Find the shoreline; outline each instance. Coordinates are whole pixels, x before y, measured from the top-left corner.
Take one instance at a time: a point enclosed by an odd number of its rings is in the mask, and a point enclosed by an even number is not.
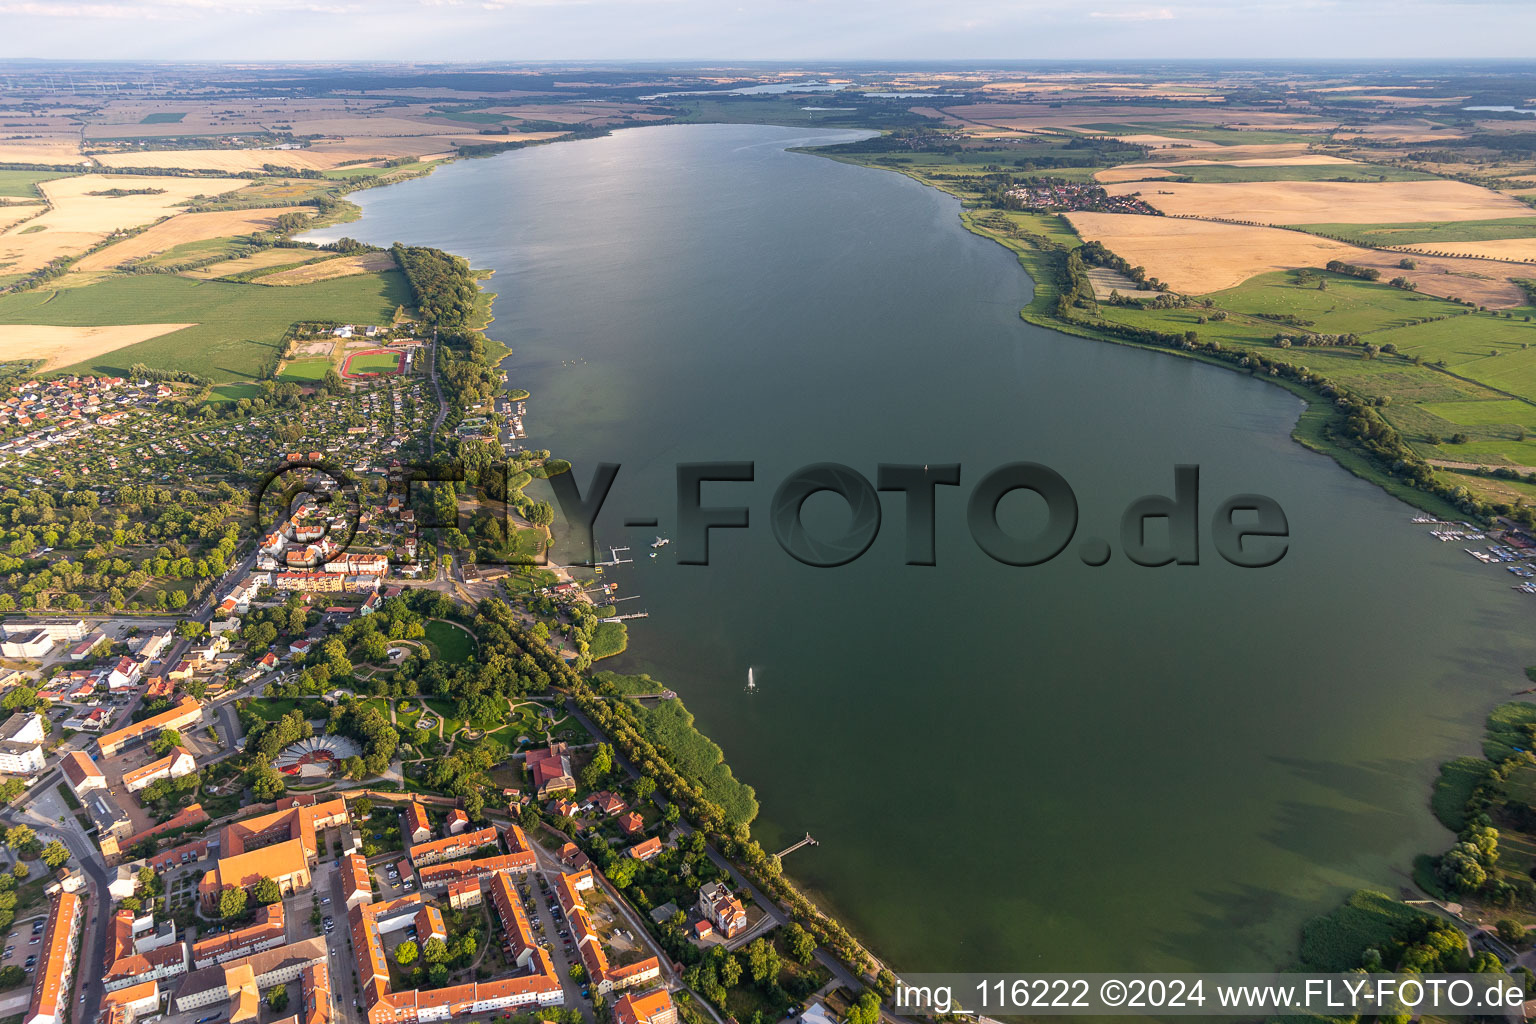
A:
[[[768,871],[740,855],[744,849],[760,848],[751,834],[751,821],[735,828],[735,852],[717,843],[721,856],[792,921],[810,918],[840,940],[841,947],[854,951],[854,957],[845,957],[824,940],[820,946],[865,987],[885,996],[894,985],[895,972],[837,917],[825,910],[783,871],[776,858],[767,859]],[[487,291],[483,285],[496,271],[476,269],[471,271],[483,298],[477,308],[475,323],[464,328],[476,335],[487,348],[487,361],[502,375],[502,395],[509,396],[528,389],[513,386],[503,365],[516,352],[511,346],[488,336],[485,332],[494,321],[493,307],[499,293]],[[446,158],[415,174],[365,187],[383,187],[430,176],[437,168],[464,159],[498,156],[499,152]],[[356,204],[346,203],[339,216],[325,227],[360,221],[365,211]],[[578,134],[571,137],[538,141],[539,146],[594,137]],[[552,563],[547,567],[571,580],[570,568]],[[527,147],[516,146],[503,151],[508,152]],[[599,672],[595,664],[586,673]],[[722,756],[722,763],[729,769],[729,761]],[[706,741],[715,742],[701,731]]]

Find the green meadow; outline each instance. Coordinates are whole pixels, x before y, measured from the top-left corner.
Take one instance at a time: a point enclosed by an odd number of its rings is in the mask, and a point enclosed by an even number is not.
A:
[[[6,197],[35,199],[42,195],[36,187],[37,183],[68,176],[72,172],[0,169],[0,196]]]
[[[1220,308],[1262,317],[1291,316],[1310,321],[1306,329],[1322,333],[1364,333],[1402,326],[1423,318],[1461,315],[1467,308],[1437,298],[1320,270],[1303,283],[1292,272],[1280,271],[1254,276],[1236,287],[1209,295]]]
[[[140,124],[161,124],[180,123],[185,117],[187,112],[155,112],[147,115],[141,119]]]
[[[1290,225],[1296,229],[1349,241],[1363,246],[1426,245],[1441,242],[1475,242],[1515,238],[1536,237],[1536,216],[1485,220],[1361,224],[1314,224]]]
[[[0,296],[0,323],[81,326],[150,323],[190,323],[194,326],[110,352],[64,369],[71,372],[121,374],[138,361],[155,368],[191,371],[218,384],[255,379],[274,364],[285,333],[294,322],[313,320],[365,323],[389,323],[397,306],[410,304],[409,290],[400,272],[388,271],[277,289],[255,285],[193,280],[169,275],[114,277],[81,287],[35,290]]]
[[[1436,176],[1416,171],[1384,165],[1365,164],[1228,165],[1214,164],[1171,167],[1178,177],[1201,183],[1264,182],[1273,181],[1340,181],[1363,182],[1431,180]]]

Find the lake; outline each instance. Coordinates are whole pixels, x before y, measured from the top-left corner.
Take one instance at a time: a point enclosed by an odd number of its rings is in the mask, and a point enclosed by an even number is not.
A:
[[[1409,524],[1411,510],[1288,438],[1302,404],[1276,386],[1172,356],[1068,337],[1020,321],[1032,284],[1009,252],[962,229],[954,200],[901,176],[786,150],[853,136],[772,126],[652,127],[455,163],[424,179],[356,194],[365,216],[316,236],[436,245],[495,271],[495,337],[511,345],[514,383],[530,390],[528,443],[572,460],[583,491],[598,460],[623,464],[598,526],[600,541],[631,545],[634,562],[607,574],[651,617],[632,623],[630,652],[601,666],[651,673],[678,691],[763,805],[755,830],[770,851],[811,832],[822,844],[787,857],[786,869],[900,970],[1264,969],[1293,957],[1298,924],[1361,884],[1398,890],[1415,854],[1449,844],[1426,805],[1437,763],[1475,748],[1485,714],[1533,661],[1528,606],[1500,573]],[[873,481],[879,463],[961,464],[961,486],[937,488],[937,567],[905,566],[902,496],[886,494],[880,535],[860,560],[834,570],[805,567],[777,547],[767,513],[774,490],[798,466],[843,462]],[[1097,569],[1068,552],[1033,569],[1001,565],[980,552],[963,525],[970,489],[991,469],[1017,460],[1044,463],[1069,481],[1081,510],[1078,536],[1110,539],[1116,556]],[[1175,464],[1201,466],[1201,564],[1149,569],[1119,554],[1119,514],[1137,496],[1172,493]],[[709,567],[676,565],[677,543],[648,558],[655,534],[675,535],[676,463],[752,459],[755,483],[705,485],[705,504],[749,506],[752,528],[713,532]],[[1291,550],[1276,567],[1246,571],[1220,560],[1208,539],[1211,510],[1240,491],[1270,495],[1288,515]],[[833,496],[807,501],[807,522],[832,534],[848,516]],[[999,507],[1009,528],[1025,529],[1041,511],[1019,494]],[[625,518],[657,516],[659,529],[624,529]]]

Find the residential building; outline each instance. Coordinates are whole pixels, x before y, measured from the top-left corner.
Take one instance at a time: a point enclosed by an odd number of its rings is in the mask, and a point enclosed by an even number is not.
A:
[[[107,676],[108,685],[111,690],[118,690],[130,688],[139,681],[141,674],[140,665],[128,656],[121,656],[113,665]]]
[[[311,938],[265,950],[232,961],[195,970],[187,975],[173,999],[175,1013],[184,1013],[206,1007],[228,1004],[230,1024],[242,1019],[253,1019],[259,1000],[258,993],[276,985],[299,981],[308,967],[325,964],[327,952],[324,938]]]
[[[359,903],[372,902],[372,883],[370,871],[364,857],[358,854],[350,854],[343,858],[341,865],[341,879],[345,905],[348,910]]]
[[[660,839],[656,837],[652,837],[628,848],[625,852],[634,859],[642,861],[648,861],[661,853],[662,847]]]
[[[414,866],[420,867],[469,856],[485,846],[497,844],[498,832],[495,826],[487,827],[460,835],[451,835],[443,839],[412,845],[410,852],[410,859]]]
[[[677,1024],[678,1013],[666,988],[658,988],[642,994],[626,993],[617,1000],[613,1008],[614,1024]]]
[[[246,957],[285,944],[285,918],[284,905],[280,902],[260,908],[254,923],[246,927],[200,940],[192,946],[191,957],[193,965],[198,969]]]
[[[447,897],[450,907],[455,910],[462,910],[483,904],[483,894],[478,879],[465,879],[460,881],[449,884],[447,888]]]
[[[165,928],[155,930],[153,916],[135,920],[133,911],[124,909],[116,912],[108,932],[107,964],[102,986],[109,992],[128,988],[149,980],[158,981],[188,973],[190,961],[186,942],[175,940],[174,923],[167,922]],[[145,948],[140,948],[140,935],[148,932]],[[158,944],[161,935],[169,935],[169,941]]]
[[[699,889],[698,909],[702,916],[712,924],[724,938],[731,939],[747,927],[747,917],[741,901],[723,884],[711,880]]]
[[[407,830],[411,844],[424,843],[431,839],[431,825],[423,805],[417,801],[411,801],[407,806],[405,812]]]
[[[34,976],[32,993],[23,1024],[58,1024],[70,1009],[70,994],[79,942],[84,903],[76,893],[62,892],[53,898]]]
[[[31,775],[41,771],[44,765],[42,742],[45,736],[43,717],[38,713],[25,712],[11,715],[0,727],[0,772],[25,775]]]

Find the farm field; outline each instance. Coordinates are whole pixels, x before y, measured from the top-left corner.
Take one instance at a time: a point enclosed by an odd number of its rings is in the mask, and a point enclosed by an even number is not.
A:
[[[68,172],[0,169],[0,196],[31,199],[41,198],[42,194],[37,186],[39,182],[44,182],[67,176]]]
[[[47,180],[40,185],[54,208],[21,228],[14,227],[0,234],[0,264],[12,264],[6,269],[16,273],[30,273],[59,257],[79,254],[105,239],[111,232],[144,226],[181,210],[177,204],[198,196],[218,196],[246,187],[250,182],[234,179],[124,176],[120,175],[78,175]],[[153,194],[125,195],[90,195],[117,189],[153,189]]]
[[[196,279],[209,280],[252,271],[294,265],[320,258],[326,254],[309,250],[289,248],[272,248],[259,251],[248,256],[240,257],[181,272],[182,276]]]
[[[1195,161],[1157,165],[1161,167],[1178,167],[1176,173],[1197,183],[1222,183],[1288,181],[1338,181],[1363,182],[1429,181],[1438,180],[1432,175],[1405,168],[1340,160],[1324,164],[1321,158],[1315,160],[1294,158],[1289,161],[1268,162],[1264,161],[1208,162]]]
[[[1279,225],[1325,222],[1377,224],[1416,221],[1478,220],[1530,217],[1531,207],[1496,192],[1453,180],[1428,180],[1424,181],[1360,182],[1289,181],[1210,183],[1159,182],[1151,193],[1133,183],[1113,183],[1105,186],[1111,194],[1143,193],[1142,199],[1169,215],[1217,218]]]
[[[129,261],[153,256],[187,243],[243,235],[271,229],[280,215],[294,212],[309,213],[305,208],[289,208],[179,214],[130,238],[88,255],[76,262],[73,269],[79,271],[103,270],[120,266]]]
[[[116,349],[108,356],[88,356],[68,367],[79,372],[122,374],[136,361],[157,368],[191,371],[220,383],[254,379],[276,362],[284,334],[293,322],[312,319],[375,323],[388,322],[397,306],[410,302],[408,288],[398,271],[361,275],[282,290],[213,281],[200,282],[173,275],[117,277],[77,288],[39,289],[0,297],[0,324],[44,323],[65,326],[102,326],[139,321],[178,321],[195,325],[183,330]]]
[[[1324,333],[1365,333],[1409,325],[1413,320],[1431,317],[1460,317],[1467,308],[1428,296],[1319,270],[1306,284],[1297,284],[1292,273],[1269,273],[1249,279],[1238,287],[1209,294],[1220,308],[1260,317],[1291,316],[1303,319],[1308,330]],[[1278,330],[1286,330],[1284,322],[1277,322]],[[1326,291],[1317,287],[1319,282],[1327,284]]]
[[[153,323],[147,324],[84,327],[17,324],[0,324],[0,350],[7,359],[44,361],[43,370],[52,370],[70,364],[94,359],[121,348],[193,326],[189,323]]]
[[[370,253],[313,261],[310,265],[284,270],[263,276],[259,279],[261,284],[272,286],[290,286],[307,284],[359,274],[392,270],[395,266],[394,258],[388,253]]]
[[[1406,222],[1371,224],[1323,223],[1287,225],[1308,232],[1344,239],[1356,244],[1372,246],[1427,244],[1439,247],[1441,243],[1460,242],[1478,242],[1501,239],[1536,238],[1536,210],[1531,216],[1485,220],[1451,220],[1435,222]]]
[[[1313,236],[1271,228],[1129,214],[1069,213],[1064,216],[1083,239],[1099,241],[1133,265],[1140,265],[1178,291],[1190,294],[1204,294],[1232,287],[1258,274],[1299,267],[1321,267],[1331,260],[1355,260],[1363,254],[1361,249]]]

